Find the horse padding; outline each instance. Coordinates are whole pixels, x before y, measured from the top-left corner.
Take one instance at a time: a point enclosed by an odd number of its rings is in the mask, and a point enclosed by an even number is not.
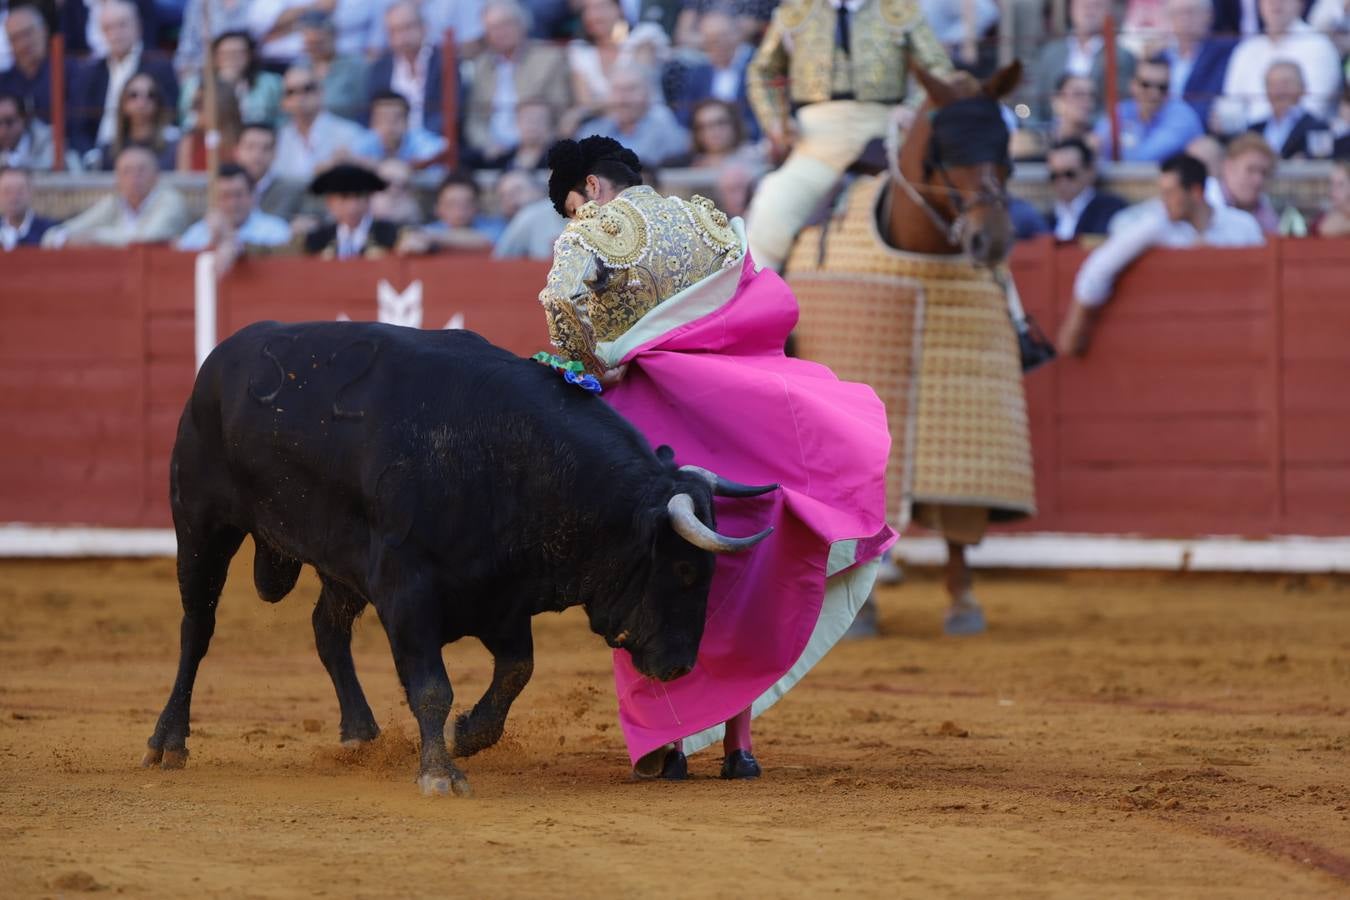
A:
[[[841,213],[823,225],[802,231],[789,258],[786,277],[801,307],[796,336],[799,355],[829,366],[840,378],[870,384],[886,405],[893,445],[887,473],[889,515],[901,526],[908,524],[915,504],[983,506],[994,520],[1011,520],[1034,514],[1034,485],[1026,403],[1022,385],[1019,350],[1002,289],[991,273],[959,258],[906,253],[884,245],[877,226],[876,209],[890,182],[885,177],[860,179],[849,189]]]

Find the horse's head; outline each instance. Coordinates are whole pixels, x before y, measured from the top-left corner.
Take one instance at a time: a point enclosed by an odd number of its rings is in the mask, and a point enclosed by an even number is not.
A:
[[[1021,76],[1021,62],[1014,61],[982,83],[963,72],[943,81],[915,63],[910,69],[926,90],[928,100],[920,110],[900,152],[900,173],[913,189],[907,191],[941,241],[936,245],[953,253],[958,247],[979,265],[996,265],[1005,259],[1014,240],[1005,184],[1012,170],[1008,149],[1009,133],[998,101],[1016,86]]]

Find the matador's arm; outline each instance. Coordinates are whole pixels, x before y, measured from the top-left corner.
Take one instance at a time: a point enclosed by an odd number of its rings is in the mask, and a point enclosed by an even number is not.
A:
[[[596,342],[589,312],[589,305],[594,296],[591,286],[597,274],[595,256],[582,245],[570,228],[555,243],[553,264],[539,299],[545,310],[551,341],[564,357],[582,362],[587,372],[600,376],[605,373],[605,366],[595,355]]]

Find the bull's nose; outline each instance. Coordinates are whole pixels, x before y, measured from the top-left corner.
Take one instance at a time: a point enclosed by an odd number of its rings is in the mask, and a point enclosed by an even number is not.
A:
[[[661,678],[662,681],[671,681],[689,674],[692,670],[692,666],[676,666],[668,670]]]

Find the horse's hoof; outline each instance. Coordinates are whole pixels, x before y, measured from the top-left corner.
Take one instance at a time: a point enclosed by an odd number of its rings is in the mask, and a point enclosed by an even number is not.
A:
[[[144,754],[140,763],[142,768],[148,768],[160,766],[164,752],[160,749],[149,747]]]
[[[167,770],[174,770],[183,769],[187,763],[189,752],[187,748],[176,749],[169,749],[162,751],[162,758],[160,762],[161,768]]]
[[[963,602],[955,605],[947,612],[943,627],[946,634],[952,636],[966,636],[980,634],[986,630],[986,622],[982,608],[972,600],[968,602]]]
[[[747,750],[739,749],[727,754],[724,759],[720,775],[721,779],[753,779],[761,776],[762,770],[754,756]]]
[[[472,795],[472,791],[467,779],[463,775],[456,776],[424,774],[418,777],[418,784],[422,794],[429,797],[440,796],[446,796],[452,793],[457,796],[468,797]]]

